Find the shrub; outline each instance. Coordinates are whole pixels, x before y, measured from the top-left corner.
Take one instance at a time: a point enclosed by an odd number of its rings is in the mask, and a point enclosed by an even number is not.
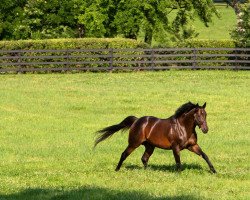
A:
[[[235,44],[233,40],[203,40],[194,39],[190,40],[187,40],[183,42],[180,42],[175,45],[178,47],[197,48],[234,48],[235,46]]]
[[[20,50],[18,49],[26,50],[41,49],[39,50],[48,49],[97,49],[118,48],[141,48],[146,47],[146,44],[142,42],[137,41],[137,40],[118,38],[84,38],[80,39],[58,39],[36,40],[29,40],[7,41],[0,41],[0,50]]]
[[[240,11],[237,15],[237,26],[235,30],[233,30],[231,34],[235,41],[237,47],[250,47],[250,0],[248,4],[243,4],[241,7],[241,13]]]
[[[199,63],[199,66],[205,66],[210,67],[208,66],[214,67],[219,66],[223,67],[224,66],[229,66],[233,64],[231,63],[227,63],[227,60],[230,60],[235,59],[234,54],[235,54],[234,50],[235,46],[235,44],[233,40],[209,40],[191,39],[193,40],[188,40],[181,42],[177,43],[176,46],[182,48],[196,48],[198,49],[194,49],[196,55],[195,57],[196,61]],[[213,50],[213,48],[233,48],[229,50]],[[197,50],[200,48],[211,48],[208,50],[201,50],[203,51]],[[228,56],[223,56],[223,54],[232,54]],[[181,58],[184,59],[189,59],[187,58]]]
[[[117,38],[112,39],[96,38],[86,38],[82,39],[59,39],[37,40],[2,41],[0,43],[0,55],[3,59],[0,59],[0,64],[1,68],[11,68],[16,71],[18,65],[11,65],[13,61],[16,62],[18,61],[23,71],[29,71],[34,68],[53,68],[57,69],[57,70],[66,66],[76,69],[76,70],[84,67],[88,68],[97,67],[110,67],[110,62],[108,57],[107,59],[107,54],[113,53],[110,49],[142,48],[148,47],[145,43],[134,40],[129,39]],[[123,52],[124,59],[135,61],[141,59],[138,57],[132,57],[130,58],[128,54],[140,54],[143,52],[131,51]],[[35,50],[33,51],[18,52],[16,51],[8,51],[10,50]],[[74,64],[62,64],[68,61],[68,58]],[[126,64],[117,64],[121,67],[126,67]],[[54,50],[65,50],[63,51],[52,51]],[[114,52],[114,55],[119,53],[118,52]],[[30,63],[34,63],[35,64],[31,66]],[[45,50],[53,50],[51,51],[43,51]],[[92,61],[96,61],[93,64]],[[67,56],[65,59],[65,55]],[[90,50],[92,51],[85,51]]]

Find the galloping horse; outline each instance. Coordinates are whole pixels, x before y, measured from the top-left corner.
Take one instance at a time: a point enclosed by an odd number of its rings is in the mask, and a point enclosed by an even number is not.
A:
[[[217,173],[214,168],[208,157],[201,149],[197,143],[197,135],[195,129],[196,125],[201,129],[203,133],[208,133],[208,128],[206,120],[206,110],[205,112],[206,103],[202,106],[188,102],[179,107],[176,111],[174,115],[166,119],[161,119],[154,117],[150,116],[146,116],[139,118],[133,116],[129,116],[122,121],[121,123],[107,127],[97,132],[101,135],[95,140],[95,146],[100,142],[106,139],[111,136],[116,132],[123,130],[130,129],[129,134],[128,142],[128,146],[122,154],[119,162],[116,168],[116,172],[119,170],[123,162],[132,152],[134,150],[141,145],[141,144],[145,146],[145,151],[141,159],[144,166],[146,169],[149,158],[153,154],[155,147],[168,150],[172,149],[174,156],[176,164],[176,169],[181,171],[180,150],[187,149],[195,153],[203,158],[207,163],[210,169],[213,173]]]

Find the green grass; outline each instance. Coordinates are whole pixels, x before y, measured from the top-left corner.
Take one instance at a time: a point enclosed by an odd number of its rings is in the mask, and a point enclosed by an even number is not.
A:
[[[249,173],[249,133],[250,129],[249,125],[250,73],[245,71],[167,71],[163,72],[107,73],[24,75],[5,75],[0,77],[0,200],[15,200],[34,199],[38,200],[57,199],[82,199],[86,200],[109,199],[137,199],[142,200],[185,199],[249,199],[250,178]],[[200,103],[207,102],[208,124],[210,131],[206,135],[197,130],[198,134],[199,144],[207,154],[219,174],[211,174],[207,165],[203,159],[185,150],[181,152],[181,159],[185,169],[180,174],[174,171],[174,159],[171,151],[156,150],[150,160],[148,169],[144,171],[140,159],[144,150],[141,146],[126,160],[118,173],[114,171],[121,154],[127,144],[127,133],[118,133],[108,140],[103,142],[93,151],[94,132],[106,126],[118,123],[127,116],[132,114],[137,116],[152,115],[163,118],[172,115],[177,107],[189,100]]]
[[[227,7],[227,5],[225,4],[218,4],[217,3],[216,8],[220,16],[219,19],[216,15],[212,17],[212,22],[208,23],[208,27],[205,26],[203,22],[202,22],[196,17],[194,21],[190,22],[189,21],[189,25],[193,27],[195,29],[195,33],[198,33],[198,36],[193,39],[210,40],[228,40],[232,39],[230,34],[235,27],[237,22],[236,15],[231,7]],[[166,44],[171,46],[175,44],[170,41],[170,36],[168,37],[162,38],[162,40],[160,43],[154,40],[153,39],[152,46],[157,46],[162,45],[162,43],[166,42]],[[174,10],[169,16],[169,19],[172,24],[173,19],[174,20],[176,13]],[[139,37],[140,39],[144,38],[144,34],[142,33],[141,33],[143,36]]]
[[[236,15],[231,7],[227,7],[226,5],[222,5],[220,6],[216,6],[217,9],[220,15],[220,19],[214,16],[212,20],[214,20],[209,25],[209,27],[206,27],[201,21],[197,20],[193,24],[196,30],[199,34],[197,38],[198,39],[219,39],[217,40],[226,39],[231,39],[230,32],[235,28],[236,24]]]

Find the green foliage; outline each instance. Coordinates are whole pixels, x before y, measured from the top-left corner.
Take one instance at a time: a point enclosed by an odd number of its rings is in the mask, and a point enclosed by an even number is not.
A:
[[[8,2],[8,0],[3,0],[0,4],[3,4],[0,7],[1,14],[0,15],[0,19],[2,30],[0,33],[0,39],[32,39],[55,38],[62,38],[77,37],[77,26],[75,17],[77,4],[71,0],[50,0],[49,2],[41,0],[30,0],[14,1]]]
[[[242,5],[242,6],[239,13],[237,15],[238,20],[236,29],[232,31],[232,36],[235,40],[237,47],[250,47],[250,3],[248,0],[249,3],[247,4]]]
[[[86,33],[92,35],[98,35],[98,37],[108,37],[116,35],[121,35],[127,38],[137,39],[140,35],[147,44],[152,44],[153,37],[157,43],[163,40],[160,38],[171,37],[171,40],[180,40],[196,36],[194,29],[190,24],[191,21],[198,17],[201,21],[207,25],[207,23],[211,22],[212,16],[217,13],[212,1],[192,1],[188,0],[182,1],[162,1],[152,0],[148,1],[138,0],[121,1],[117,0],[112,3],[106,0],[92,0],[88,8],[86,7],[85,13],[79,17],[79,23],[82,23],[86,29]]]
[[[173,31],[176,35],[176,38],[178,41],[187,39],[192,37],[196,37],[198,35],[197,34],[193,26],[192,27],[192,22],[198,17],[207,27],[210,22],[212,22],[212,17],[215,13],[215,15],[220,16],[219,15],[213,3],[213,1],[199,0],[201,1],[192,1],[192,3],[191,4],[189,0],[184,0],[186,1],[179,1],[181,2],[179,5],[180,8],[177,13],[175,18],[172,23],[173,25]]]
[[[214,16],[211,23],[209,23],[209,27],[204,27],[203,23],[198,20],[193,21],[192,23],[195,28],[199,34],[196,39],[204,39],[219,40],[223,40],[227,39],[227,40],[231,39],[230,33],[235,26],[236,24],[236,16],[233,9],[231,7],[227,7],[227,5],[219,5],[221,6],[216,6],[216,8],[220,16],[219,20],[218,18]]]
[[[4,0],[0,2],[2,3],[0,18],[0,39],[33,39],[56,38],[89,37],[111,37],[122,36],[126,38],[136,39],[141,36],[146,43],[151,44],[153,39],[158,42],[162,42],[161,38],[170,37],[171,40],[180,40],[193,37],[196,35],[194,28],[190,24],[194,18],[198,18],[205,24],[211,21],[213,15],[217,13],[211,0],[202,0],[196,1],[188,0],[182,1],[174,0],[168,1],[148,0],[117,0],[113,1],[109,0],[92,0],[88,1],[76,0],[52,0],[48,1],[40,0],[26,0],[9,2],[9,0]]]
[[[0,3],[0,40],[4,38],[5,39],[13,39],[20,38],[24,36],[24,33],[17,30],[21,25],[22,27],[22,21],[24,18],[24,14],[23,16],[24,11],[23,9],[27,1],[28,0],[1,0]]]
[[[50,49],[64,50],[71,49],[79,49],[79,51],[69,52],[66,54],[70,56],[70,61],[76,63],[68,64],[66,66],[72,68],[83,67],[94,69],[96,67],[110,67],[109,58],[105,57],[107,55],[112,53],[108,50],[109,48],[118,49],[135,48],[139,49],[148,47],[148,44],[135,40],[119,38],[111,39],[83,38],[85,39],[59,39],[37,40],[0,41],[0,49],[5,50],[16,50],[21,49],[25,50]],[[233,40],[186,40],[175,44],[175,47],[186,48],[198,48],[202,47],[219,48],[231,48],[231,50],[211,50],[201,51],[205,54],[233,54],[235,45]],[[134,66],[146,67],[150,67],[151,63],[151,56],[146,57],[136,56],[137,55],[145,54],[144,50],[128,51],[117,51],[112,52],[113,55],[114,67],[127,67],[132,70]],[[61,56],[65,56],[66,52],[31,52],[29,51],[18,55],[22,55],[21,62],[34,62],[38,63],[51,61],[56,62],[63,62],[67,61],[67,58]],[[235,63],[214,62],[210,64],[209,60],[224,60],[233,59],[233,57],[219,56],[213,56],[203,56],[196,59],[200,66],[229,66]],[[169,60],[190,60],[190,54],[194,52],[191,50],[183,50],[177,52],[184,54],[189,54],[186,56],[168,57]],[[156,59],[158,61],[165,60],[164,55],[172,53],[167,51],[163,52],[156,52],[154,53],[159,54]],[[83,52],[82,49],[108,49],[100,54],[100,51]],[[48,65],[29,65],[25,68],[48,68]],[[118,61],[142,61],[149,62],[144,64],[132,63],[122,63]],[[63,66],[59,63],[50,65],[51,68],[60,68]],[[176,64],[173,66],[190,66],[190,63]],[[13,56],[13,53],[2,53],[1,56]],[[86,62],[92,61],[97,63],[84,63],[78,64],[75,62]],[[57,56],[55,57],[45,58],[42,56]],[[8,60],[0,60],[1,63],[8,62]],[[10,66],[2,66],[2,68],[10,68]],[[164,54],[162,58],[160,58],[160,54]],[[33,56],[38,56],[34,58],[30,59]],[[13,69],[17,69],[14,65]],[[161,67],[161,64],[156,65]],[[26,56],[30,58],[23,58]],[[196,52],[200,54],[202,52]]]
[[[234,52],[234,50],[235,44],[233,40],[203,40],[194,39],[190,40],[186,40],[181,42],[176,43],[177,48],[178,47],[186,48],[231,48],[231,50],[207,50],[202,52],[205,54],[233,54]],[[226,60],[233,59],[232,57],[228,57],[220,56],[221,57],[215,56],[208,56],[204,57],[201,57],[196,60],[205,60],[205,62],[200,61],[199,64],[201,66],[223,66],[228,65],[228,66],[232,65],[232,64],[220,62],[214,62],[210,63],[209,60],[218,60],[216,59],[222,60]],[[188,57],[186,58],[187,60],[188,58]],[[185,58],[181,58],[184,59],[186,59]],[[199,53],[201,52],[196,52]]]
[[[25,19],[23,20],[23,24],[24,24],[22,28],[27,31],[28,36],[24,39],[28,38],[33,39],[56,38],[62,38],[77,37],[75,32],[74,27],[76,27],[76,20],[74,17],[74,5],[73,1],[65,0],[50,0],[49,2],[41,0],[28,0],[24,8],[24,15]]]
[[[17,50],[21,49],[25,50],[40,49],[38,50],[47,49],[96,49],[117,48],[142,48],[148,46],[144,43],[139,41],[129,39],[119,38],[84,38],[80,39],[58,39],[36,40],[29,40],[7,41],[0,41],[0,49],[3,50]]]
[[[116,13],[116,1],[104,0],[91,0],[89,1],[82,1],[81,3],[80,10],[80,14],[77,16],[79,25],[82,25],[84,30],[84,36],[87,37],[112,37],[116,36],[114,29],[114,28],[111,23],[114,18],[114,16]]]
[[[177,200],[240,200],[249,198],[250,179],[249,168],[249,135],[250,129],[248,122],[250,118],[249,106],[250,92],[249,94],[250,73],[245,71],[177,71],[173,70],[161,72],[109,73],[57,74],[33,75],[12,75],[0,76],[0,120],[0,181],[0,199],[7,200],[25,200],[29,199],[42,200],[104,200],[108,199],[115,200],[164,200],[168,199]],[[152,115],[157,117],[166,118],[173,114],[178,107],[189,100],[195,103],[203,104],[206,100],[207,119],[209,130],[208,134],[203,134],[197,127],[198,143],[211,160],[219,174],[211,174],[205,161],[200,157],[186,150],[181,151],[181,159],[185,169],[179,173],[175,172],[175,164],[174,157],[171,151],[156,149],[149,161],[149,168],[145,171],[140,159],[144,151],[143,146],[136,149],[125,161],[120,172],[115,172],[115,167],[123,151],[127,145],[128,132],[117,134],[100,144],[94,151],[93,148],[95,132],[102,128],[119,122],[127,116],[132,114],[138,116]]]
[[[162,1],[158,2],[154,0],[148,1],[141,1],[133,0],[131,1],[121,1],[118,7],[118,11],[115,17],[114,24],[117,29],[118,34],[122,34],[126,37],[131,38],[137,38],[140,31],[144,32],[144,41],[151,45],[153,35],[165,32],[169,28],[168,25],[167,6],[168,6],[166,1]]]
[[[68,52],[67,55],[72,56],[70,60],[75,63],[70,65],[69,63],[66,67],[72,67],[75,69],[78,67],[96,67],[101,66],[94,63],[94,62],[101,62],[103,63],[102,67],[109,67],[108,61],[105,55],[110,54],[109,49],[114,48],[118,49],[125,48],[144,48],[148,46],[145,43],[138,41],[130,39],[120,38],[114,38],[110,39],[106,38],[84,38],[82,39],[58,39],[36,40],[29,40],[7,41],[0,41],[0,50],[54,50],[81,49],[107,49],[102,53],[104,57],[100,56],[100,51],[88,51],[90,52],[78,51]],[[62,56],[65,56],[66,52],[57,52],[53,51],[49,52],[39,51],[34,52],[30,51],[26,51],[28,52],[18,54],[8,53],[0,53],[0,56],[14,56],[18,57],[18,55],[24,56],[21,58],[21,62],[34,62],[38,63],[51,61],[52,62],[66,62],[68,58],[62,58]],[[58,68],[64,67],[60,63],[58,64],[42,65],[37,64],[23,67],[27,69],[30,68],[47,68],[49,67],[54,68]],[[144,53],[142,52],[131,51],[125,52],[124,51],[117,54],[124,55],[131,55]],[[127,58],[125,57],[120,59],[135,60],[140,60],[140,57],[135,57]],[[16,66],[9,66],[1,65],[1,69],[2,68],[9,68],[16,69]],[[93,64],[86,63],[78,64],[75,62],[89,62],[89,61],[93,62]],[[1,64],[8,62],[10,60],[0,60]],[[116,64],[120,67],[128,66],[127,64]],[[49,56],[56,56],[55,58],[47,57]],[[121,58],[113,58],[117,60]]]
[[[198,47],[211,48],[234,48],[235,46],[234,41],[232,40],[213,40],[197,39],[193,39],[191,40],[187,40],[176,43],[176,46],[179,47],[191,47],[189,48],[195,47],[200,48]]]

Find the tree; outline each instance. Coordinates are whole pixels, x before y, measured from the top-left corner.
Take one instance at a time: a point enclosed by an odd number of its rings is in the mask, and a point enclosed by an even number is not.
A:
[[[52,0],[48,1],[44,0],[1,0],[0,7],[0,39],[32,39],[55,38],[60,38],[75,37],[79,36],[78,31],[77,24],[78,6],[80,0]]]
[[[190,23],[196,16],[207,26],[210,21],[211,23],[212,16],[217,13],[212,0],[198,0],[194,1],[190,0],[168,0],[163,1],[157,0],[117,0],[113,1],[109,0],[92,0],[88,7],[85,7],[84,13],[79,16],[79,23],[84,25],[86,29],[86,35],[88,36],[111,37],[117,35],[121,35],[128,38],[138,39],[139,36],[143,36],[145,42],[151,44],[153,38],[157,40],[171,34],[172,39],[176,39],[178,40],[188,38],[194,36],[194,31],[190,25]]]
[[[18,27],[22,24],[21,22],[23,18],[23,8],[27,1],[28,0],[1,0],[0,3],[0,40],[3,39],[13,39],[11,38],[19,39],[20,37],[16,31]]]
[[[106,1],[95,0],[91,0],[89,1],[83,1],[81,6],[80,7],[80,13],[78,17],[78,23],[83,25],[84,29],[84,36],[87,37],[102,37],[109,36],[112,34],[107,34],[109,28],[107,24],[105,24],[106,21],[110,21],[111,20],[109,16],[110,13],[109,8],[112,3],[110,2],[106,3]]]
[[[237,15],[237,26],[235,30],[231,33],[233,39],[235,39],[237,47],[250,47],[250,3],[239,6],[240,7],[240,11]]]
[[[145,1],[131,0],[129,1],[121,1],[118,5],[118,10],[114,18],[112,24],[116,29],[118,34],[121,34],[128,38],[138,39],[137,38],[140,32],[144,32],[144,42],[151,44],[152,40],[154,34],[158,34],[161,32],[163,32],[169,28],[168,21],[168,14],[165,8],[167,5],[166,1],[155,1],[157,0]]]
[[[24,20],[22,20],[24,29],[28,32],[29,36],[28,37],[33,39],[50,38],[59,38],[76,37],[76,20],[74,14],[74,2],[67,0],[50,0],[49,2],[42,0],[28,0],[24,8]]]
[[[151,45],[153,39],[159,42],[166,40],[181,40],[195,36],[195,30],[192,26],[193,19],[198,17],[206,26],[210,22],[213,15],[217,13],[212,0],[118,0],[52,0],[48,1],[44,0],[1,0],[0,5],[0,39],[31,39],[74,37],[111,37],[122,36],[127,38],[142,39]]]

